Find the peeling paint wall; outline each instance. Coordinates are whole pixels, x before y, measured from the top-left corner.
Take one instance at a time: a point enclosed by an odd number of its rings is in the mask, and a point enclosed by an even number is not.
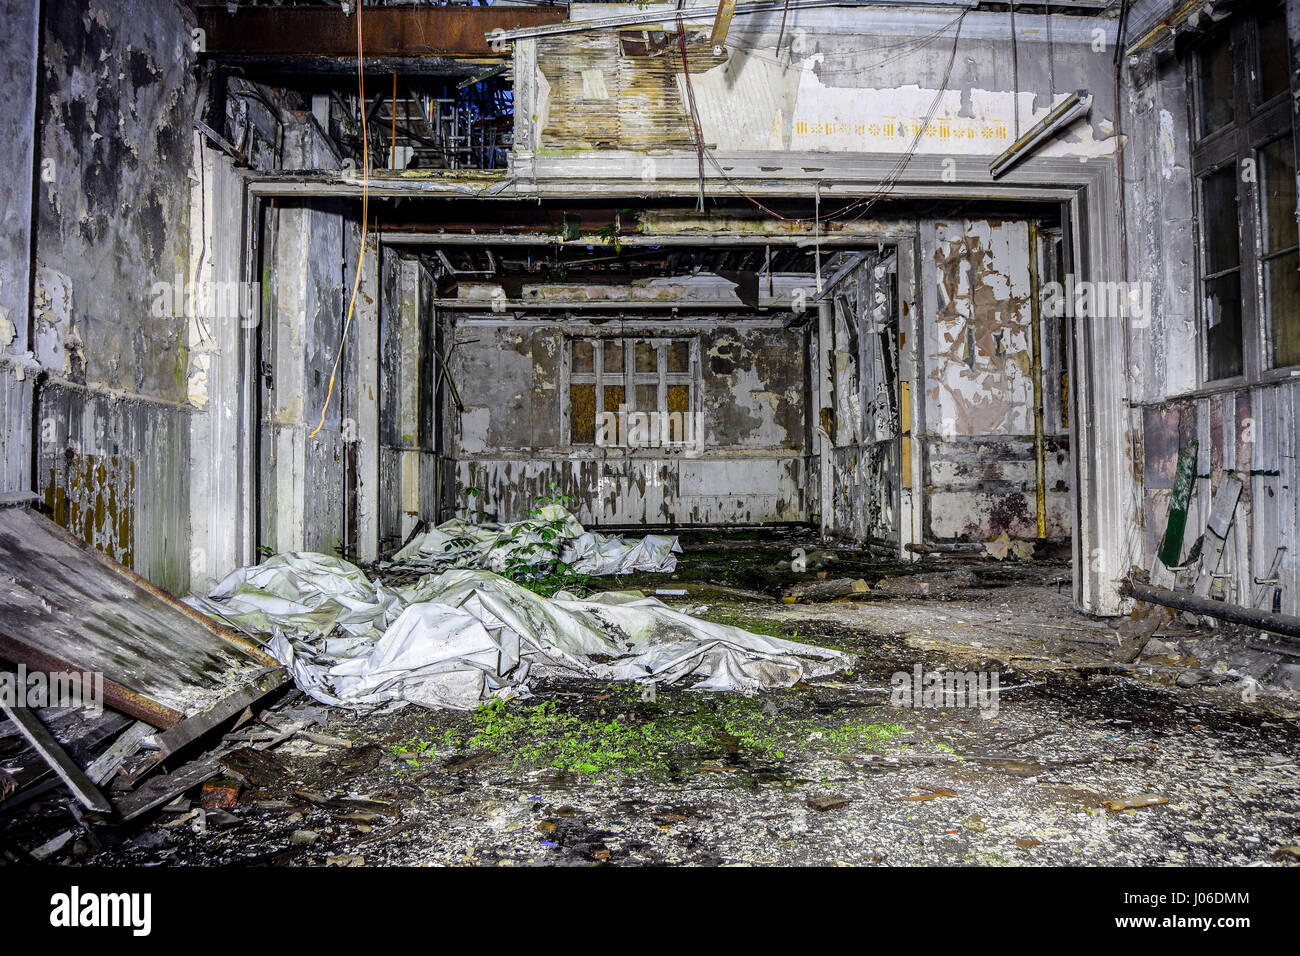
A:
[[[1204,349],[1198,305],[1197,248],[1199,233],[1195,216],[1186,56],[1175,56],[1171,39],[1164,37],[1126,65],[1123,103],[1126,123],[1125,174],[1130,279],[1151,285],[1153,308],[1147,321],[1125,323],[1129,352],[1128,377],[1137,411],[1135,460],[1123,462],[1131,479],[1141,527],[1128,559],[1141,569],[1151,570],[1168,522],[1175,468],[1180,450],[1198,441],[1198,460],[1183,549],[1184,560],[1206,525],[1213,496],[1230,476],[1244,483],[1212,594],[1234,603],[1300,615],[1300,496],[1297,492],[1300,439],[1296,424],[1300,409],[1300,384],[1292,377],[1224,388],[1205,385],[1202,372]],[[1300,3],[1287,4],[1293,90],[1300,88]],[[1142,30],[1175,12],[1173,0],[1145,0],[1134,7],[1134,23]],[[1179,26],[1178,35],[1188,37],[1211,20],[1194,18]],[[1293,98],[1293,125],[1300,106]]]
[[[189,183],[193,102],[192,10],[176,0],[68,1],[44,4],[34,158],[10,157],[6,179],[5,242],[27,244],[22,224],[24,181],[31,189],[35,225],[30,338],[23,270],[27,250],[1,249],[0,333],[16,363],[6,363],[3,393],[4,442],[14,462],[35,463],[35,474],[7,465],[6,484],[38,490],[61,523],[161,586],[184,593],[189,580],[187,349],[185,318],[155,306],[154,283],[184,281],[189,265]],[[25,42],[36,11],[30,8],[6,17],[6,110],[32,110],[22,78],[35,62]],[[5,147],[23,150],[31,135]],[[6,111],[6,124],[19,117]]]
[[[487,508],[504,518],[519,517],[554,483],[562,492],[577,497],[579,518],[588,524],[749,524],[808,520],[816,501],[805,451],[805,333],[771,320],[624,322],[620,325],[460,319],[446,335],[455,344],[449,369],[466,407],[458,413],[446,403],[456,488],[482,487]],[[700,358],[700,406],[704,434],[702,455],[690,458],[680,451],[568,445],[562,420],[565,335],[697,338]]]
[[[1021,220],[953,220],[922,224],[923,272],[935,296],[935,307],[924,314],[922,387],[924,391],[926,430],[927,537],[937,540],[988,540],[1004,532],[1019,538],[1037,537],[1036,472],[1034,449],[1034,389],[1031,339],[1035,310],[1032,300],[1028,222]],[[1068,539],[1071,525],[1071,473],[1068,437],[1059,431],[1046,439],[1046,526],[1049,539]],[[1049,366],[1045,376],[1046,393],[1060,371]]]
[[[1045,17],[1022,12],[1017,18],[1019,94],[1012,87],[1012,48],[1006,16],[996,13],[969,13],[962,22],[958,53],[948,73],[958,10],[857,10],[851,17],[835,10],[799,9],[742,17],[732,23],[723,49],[711,48],[709,22],[688,22],[687,62],[705,144],[722,151],[898,153],[915,143],[918,153],[942,156],[998,155],[1075,89],[1107,89],[1115,24],[1110,19],[1053,15],[1050,68]],[[536,41],[535,73],[522,79],[537,101],[531,136],[520,137],[541,151],[622,150],[658,152],[693,148],[688,97],[678,45],[646,51],[646,37],[655,37],[654,27],[563,36]],[[1097,101],[1091,123],[1082,123],[1042,151],[1044,156],[1086,159],[1112,154],[1115,140],[1107,106]],[[588,18],[647,8],[578,4],[570,17]],[[672,8],[665,7],[664,23],[672,30]]]

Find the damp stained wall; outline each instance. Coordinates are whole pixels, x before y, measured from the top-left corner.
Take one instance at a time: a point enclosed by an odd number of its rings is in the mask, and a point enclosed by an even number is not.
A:
[[[486,509],[505,519],[519,517],[553,485],[576,498],[579,519],[591,525],[749,524],[809,520],[816,496],[805,448],[806,333],[771,320],[636,321],[630,318],[619,325],[544,321],[506,321],[458,317],[443,335],[453,344],[449,369],[465,406],[459,413],[444,399],[453,482],[443,500],[464,508],[466,487],[483,488]],[[698,456],[679,450],[571,445],[567,428],[567,338],[572,336],[584,339],[620,336],[693,341],[698,359],[697,402],[704,439]]]
[[[186,327],[183,315],[155,300],[155,283],[183,282],[188,270],[189,182],[194,87],[190,41],[193,13],[177,0],[69,1],[43,5],[35,157],[10,169],[15,212],[22,212],[22,180],[30,182],[34,215],[31,339],[26,336],[28,317],[8,272],[0,275],[0,302],[25,311],[10,321],[23,331],[18,367],[7,365],[0,396],[6,448],[35,462],[30,481],[61,522],[94,545],[161,586],[184,593],[188,584],[188,431]],[[14,80],[35,61],[21,42],[32,22],[30,13],[6,20],[7,48],[21,59],[5,60]],[[6,232],[8,242],[22,238],[22,227]],[[24,257],[5,254],[6,271]],[[21,109],[22,87],[5,85],[13,93]],[[35,427],[24,433],[23,418]]]
[[[935,306],[924,315],[921,387],[924,393],[926,429],[924,438],[927,536],[935,540],[989,540],[1004,532],[1021,539],[1037,537],[1032,330],[1036,315],[1031,288],[1029,224],[1023,220],[960,219],[922,223],[923,282],[929,284]],[[1069,441],[1059,428],[1046,438],[1046,529],[1050,539],[1068,539],[1071,513]],[[1047,358],[1043,392],[1051,392],[1061,370]]]

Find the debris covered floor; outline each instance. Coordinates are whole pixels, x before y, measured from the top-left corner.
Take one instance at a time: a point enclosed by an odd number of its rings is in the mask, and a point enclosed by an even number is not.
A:
[[[433,0],[1,0],[0,151],[11,174],[0,183],[0,864],[173,864],[1300,864],[1296,787],[1300,700],[1300,177],[1300,0],[1055,0],[1031,4],[952,0],[625,3]]]
[[[1070,610],[1067,565],[1050,560],[1012,566],[985,559],[929,559],[918,565],[856,564],[849,552],[810,551],[810,570],[799,576],[780,566],[798,537],[687,536],[677,572],[610,583],[688,593],[661,599],[709,619],[859,654],[851,674],[754,696],[660,688],[652,701],[630,683],[556,682],[534,684],[534,696],[465,712],[406,709],[367,717],[321,706],[296,693],[226,738],[218,776],[198,800],[181,800],[134,832],[95,827],[77,832],[51,859],[96,865],[256,863],[270,865],[476,864],[481,865],[694,864],[1130,864],[1237,865],[1297,862],[1300,812],[1296,752],[1299,706],[1289,693],[1250,693],[1228,660],[1193,660],[1189,652],[1220,638],[1167,619],[1105,623]],[[919,661],[927,668],[999,673],[996,714],[973,707],[889,707],[891,677]],[[831,603],[786,603],[778,596],[796,580],[815,580],[820,557],[838,574],[860,575],[873,589]],[[11,822],[8,835],[31,847],[69,828],[65,801],[52,799]]]

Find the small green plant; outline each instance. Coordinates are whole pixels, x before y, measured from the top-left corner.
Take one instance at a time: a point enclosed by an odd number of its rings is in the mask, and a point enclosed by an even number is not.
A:
[[[621,254],[622,250],[621,242],[619,236],[619,224],[615,221],[595,231],[595,235],[606,242],[607,244],[612,245],[616,255]]]
[[[482,508],[484,496],[483,488],[477,483],[484,478],[485,470],[478,466],[472,464],[470,468],[470,484],[461,488],[461,493],[470,503],[475,504],[474,508],[465,508],[459,509],[465,514],[466,520],[479,524],[490,521],[497,521],[497,513],[488,512]]]
[[[548,598],[561,589],[584,593],[591,577],[573,570],[572,566],[562,560],[566,523],[564,516],[547,517],[547,509],[557,504],[568,510],[577,504],[575,496],[560,494],[557,485],[550,483],[549,494],[536,497],[526,519],[516,524],[508,534],[514,541],[502,570],[502,575]]]

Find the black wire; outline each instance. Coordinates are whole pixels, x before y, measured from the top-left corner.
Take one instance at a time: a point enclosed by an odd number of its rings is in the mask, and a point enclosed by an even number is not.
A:
[[[922,136],[929,127],[947,87],[955,60],[961,30],[966,12],[955,18],[956,28],[949,58],[942,80],[923,123],[919,124],[915,135],[908,148],[895,163],[889,173],[872,193],[857,199],[829,213],[812,217],[787,217],[777,212],[746,192],[722,167],[711,151],[702,151],[725,183],[749,202],[780,221],[795,223],[816,223],[839,217],[862,206],[862,211],[847,222],[859,220],[878,201],[890,192],[915,154]],[[693,91],[689,71],[684,76],[689,98],[693,103]],[[697,141],[702,147],[702,139]]]

